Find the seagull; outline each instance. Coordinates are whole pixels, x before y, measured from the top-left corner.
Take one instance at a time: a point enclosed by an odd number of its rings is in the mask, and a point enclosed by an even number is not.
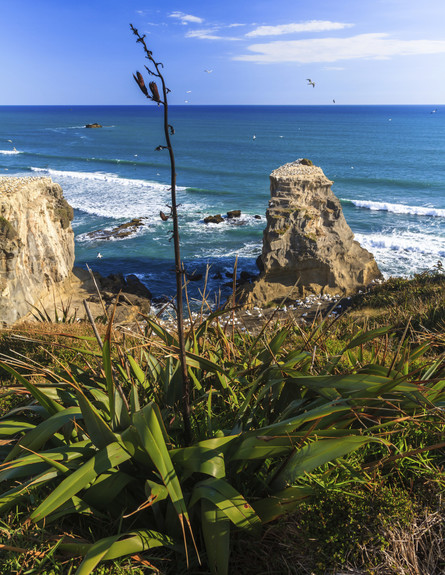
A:
[[[255,140],[256,139],[256,135],[253,135],[252,139]]]
[[[208,69],[203,70],[207,73],[212,73],[213,71],[213,69],[208,70],[210,69]]]
[[[102,255],[99,251],[97,254],[97,258],[101,259],[102,258],[104,257]]]
[[[332,100],[334,104],[336,103],[334,98],[333,100]]]
[[[191,90],[187,90],[186,93],[191,93],[192,91]]]
[[[308,85],[312,85],[312,87],[315,87],[315,82],[314,82],[309,78],[307,79]]]

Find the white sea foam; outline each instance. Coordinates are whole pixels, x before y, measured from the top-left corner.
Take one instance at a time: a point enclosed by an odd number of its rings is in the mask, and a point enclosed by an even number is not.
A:
[[[381,232],[374,234],[356,234],[354,238],[374,255],[379,266],[385,275],[409,275],[427,269],[431,269],[440,260],[445,260],[445,240],[443,236],[424,233],[417,231],[406,231],[402,232],[399,230],[391,232]]]
[[[397,204],[386,202],[380,202],[368,200],[354,200],[344,200],[350,202],[357,207],[378,211],[384,211],[399,214],[440,217],[445,217],[445,209],[442,209],[429,206],[413,206],[402,204]]]
[[[35,172],[46,173],[62,186],[66,198],[72,207],[90,214],[106,218],[123,219],[138,217],[148,217],[150,223],[154,222],[158,223],[160,210],[166,211],[166,205],[170,203],[170,185],[138,179],[122,178],[113,173],[95,172],[62,171],[58,170],[38,168],[30,168]],[[181,197],[182,207],[185,211],[195,211],[199,208],[194,204],[186,204]],[[177,187],[178,193],[184,194],[185,187]]]
[[[232,258],[237,256],[240,258],[256,258],[261,253],[262,243],[253,241],[251,242],[246,242],[238,247],[228,249],[224,247],[218,248],[214,246],[211,250],[211,254],[205,252],[207,248],[203,247],[201,253],[195,254],[195,257],[202,257],[206,256],[217,259],[226,258]]]
[[[0,154],[5,155],[16,155],[22,153],[21,151],[15,150],[0,150]]]
[[[244,228],[254,228],[259,227],[264,228],[265,224],[265,218],[258,219],[251,215],[243,213],[239,218],[224,218],[224,221],[217,224],[215,223],[204,223],[202,214],[199,214],[200,218],[187,222],[187,231],[192,234],[209,235],[211,236],[217,234],[228,234]],[[203,204],[200,205],[202,211]]]

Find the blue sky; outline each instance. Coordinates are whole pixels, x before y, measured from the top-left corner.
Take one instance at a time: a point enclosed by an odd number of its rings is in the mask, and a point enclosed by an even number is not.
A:
[[[134,71],[144,69],[144,54],[129,30],[130,22],[143,33],[156,58],[164,63],[166,81],[171,90],[170,104],[330,104],[335,98],[336,104],[445,104],[445,0],[223,0],[192,1],[148,0],[0,0],[0,105],[144,104],[144,99],[131,76]],[[307,84],[307,77],[315,82],[315,87]]]

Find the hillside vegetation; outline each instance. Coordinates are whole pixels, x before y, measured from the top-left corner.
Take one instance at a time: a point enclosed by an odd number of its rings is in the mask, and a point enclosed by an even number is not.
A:
[[[44,321],[1,333],[0,505],[1,573],[104,573],[321,574],[352,570],[361,573],[419,575],[445,572],[444,518],[445,390],[445,275],[440,264],[436,269],[410,280],[394,278],[353,299],[351,308],[341,317],[328,316],[303,325],[292,318],[277,320],[274,315],[256,336],[220,322],[220,311],[195,322],[186,334],[187,369],[192,383],[192,443],[185,442],[180,405],[182,392],[176,334],[145,316],[131,334],[113,329],[112,318],[99,328],[100,343],[87,323],[70,323],[68,314],[58,325]]]

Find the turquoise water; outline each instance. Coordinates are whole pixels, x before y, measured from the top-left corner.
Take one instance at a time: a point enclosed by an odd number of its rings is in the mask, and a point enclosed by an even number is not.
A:
[[[358,241],[373,253],[384,275],[408,275],[429,269],[445,256],[445,107],[415,106],[175,106],[170,109],[170,122],[175,128],[173,139],[179,192],[182,253],[187,270],[202,273],[210,265],[210,277],[231,271],[237,255],[239,270],[255,272],[255,260],[260,252],[269,192],[269,173],[279,166],[303,157],[310,158],[334,182],[333,191],[341,199],[345,216]],[[88,265],[104,274],[113,272],[136,273],[157,296],[174,293],[173,254],[169,222],[161,222],[159,211],[169,212],[169,165],[167,152],[154,150],[163,141],[161,108],[149,104],[134,107],[0,107],[0,175],[48,175],[62,186],[66,198],[75,209],[76,259],[78,265]],[[120,240],[99,241],[86,235],[90,231],[113,227],[134,217],[145,217],[144,226],[132,237]],[[241,222],[206,225],[201,220],[208,215],[226,212],[233,209],[242,210]],[[103,124],[103,129],[89,130],[83,127],[92,122]],[[220,290],[221,280],[210,280],[210,290]],[[193,294],[197,296],[202,284],[191,285]]]

